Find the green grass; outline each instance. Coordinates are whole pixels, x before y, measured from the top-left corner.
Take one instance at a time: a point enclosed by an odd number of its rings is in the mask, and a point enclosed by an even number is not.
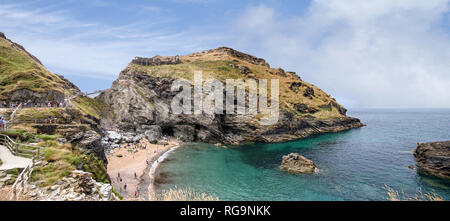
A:
[[[0,158],[0,167],[3,163],[1,159]]]
[[[17,142],[26,142],[30,141],[33,137],[33,135],[27,131],[20,129],[12,129],[5,131],[4,131],[0,133],[8,136]]]
[[[42,181],[41,186],[48,186],[52,185],[62,178],[71,174],[78,166],[82,167],[84,171],[92,173],[94,180],[105,183],[110,183],[109,177],[107,173],[106,168],[103,162],[97,158],[94,154],[82,152],[78,148],[74,147],[70,144],[59,145],[56,141],[48,140],[38,144],[43,147],[42,153],[43,151],[44,161],[49,162],[44,166],[40,166],[35,168],[32,175],[32,181]]]
[[[55,117],[59,119],[64,118],[63,114],[66,110],[63,108],[26,108],[22,109],[16,113],[15,119],[19,121],[28,121],[33,122],[36,120],[42,121],[50,117]]]
[[[100,114],[104,111],[108,111],[110,110],[109,106],[105,104],[99,100],[88,97],[78,97],[74,99],[73,98],[72,103],[76,109],[80,110],[84,115],[89,115],[94,117],[98,119],[100,118]]]
[[[82,166],[84,171],[92,173],[93,177],[93,179],[99,182],[106,183],[110,183],[110,179],[108,173],[107,175],[107,170],[103,161],[99,159],[93,153],[89,153],[87,154],[83,154],[82,158],[81,159]]]
[[[132,64],[127,68],[140,72],[145,72],[152,76],[170,79],[175,79],[182,78],[188,80],[192,82],[194,75],[194,71],[203,71],[203,79],[214,78],[223,81],[226,79],[244,79],[248,78],[241,74],[239,70],[230,67],[231,61],[223,61],[197,61],[193,62],[174,65],[150,66],[145,66]]]
[[[0,38],[0,99],[4,100],[8,99],[8,94],[14,91],[22,89],[28,89],[35,92],[44,93],[50,90],[56,91],[64,94],[66,90],[62,89],[65,82],[56,75],[51,73],[40,64],[35,61],[24,51],[12,47],[9,41]]]
[[[6,185],[10,185],[14,184],[14,183],[21,172],[21,170],[17,168],[13,168],[15,169],[6,170],[6,173],[12,176],[11,177],[11,178],[5,182]]]
[[[56,140],[61,137],[59,136],[61,135],[54,135],[42,134],[39,134],[35,135],[35,137],[36,138],[46,141],[52,140]]]

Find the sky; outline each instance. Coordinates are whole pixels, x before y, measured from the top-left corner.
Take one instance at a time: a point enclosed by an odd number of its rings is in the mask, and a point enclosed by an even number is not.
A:
[[[227,46],[263,58],[274,67],[281,67],[287,71],[295,71],[304,80],[312,83],[334,97],[347,108],[359,107],[392,108],[450,108],[450,0],[366,0],[269,0],[265,1],[251,0],[139,0],[116,1],[110,0],[68,0],[64,1],[42,0],[0,0],[0,32],[4,32],[7,37],[23,46],[40,60],[51,71],[65,76],[85,91],[109,88],[112,82],[135,56],[151,57],[155,55],[182,55],[223,46]]]

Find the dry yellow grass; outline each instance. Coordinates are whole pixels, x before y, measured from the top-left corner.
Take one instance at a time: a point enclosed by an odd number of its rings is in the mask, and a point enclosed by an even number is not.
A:
[[[429,193],[425,193],[420,189],[418,193],[411,197],[405,196],[405,194],[404,193],[400,193],[392,188],[386,185],[385,185],[384,189],[386,190],[388,196],[387,199],[389,201],[444,201],[444,199],[436,193],[433,192]]]
[[[278,69],[252,63],[242,59],[237,58],[225,53],[215,52],[204,53],[200,52],[184,56],[180,56],[181,64],[174,65],[146,66],[131,64],[126,68],[146,73],[153,76],[172,79],[177,78],[183,78],[192,82],[195,71],[203,71],[203,79],[215,78],[223,82],[227,79],[241,79],[245,80],[250,78],[259,79],[279,79],[280,108],[299,116],[309,115],[321,119],[338,118],[343,117],[336,107],[330,106],[330,108],[320,108],[336,101],[331,96],[314,85],[304,81],[294,74],[288,73],[287,72],[283,75],[277,74]],[[303,104],[315,108],[319,111],[311,114],[298,112],[294,107],[294,104]],[[231,67],[234,66],[243,66],[248,67],[252,72],[248,74],[242,74],[239,69]],[[302,96],[307,88],[314,89],[314,96],[308,97]],[[303,85],[294,91],[290,87],[293,82]],[[270,97],[270,82],[269,80],[268,91]]]
[[[209,195],[205,193],[201,193],[191,190],[193,189],[187,188],[183,188],[185,189],[175,187],[173,188],[168,190],[164,190],[157,196],[157,200],[160,201],[219,201],[219,198],[214,196]]]

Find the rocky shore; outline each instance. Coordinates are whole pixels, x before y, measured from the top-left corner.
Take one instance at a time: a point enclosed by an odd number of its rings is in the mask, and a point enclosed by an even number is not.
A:
[[[39,187],[40,183],[39,181],[28,184],[28,190],[26,194],[22,196],[20,200],[45,201],[103,201],[118,200],[112,192],[112,185],[95,181],[92,177],[92,173],[76,170],[71,173],[72,174],[57,181],[57,183],[49,187]]]
[[[434,176],[446,179],[450,179],[450,141],[444,141],[446,142],[441,142],[419,143],[414,152],[414,156],[416,157],[417,164],[420,169],[421,170],[426,173]]]

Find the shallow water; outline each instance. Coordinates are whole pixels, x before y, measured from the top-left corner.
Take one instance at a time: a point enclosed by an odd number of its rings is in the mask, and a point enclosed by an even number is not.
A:
[[[176,150],[158,170],[165,178],[158,190],[174,187],[189,187],[197,191],[212,194],[223,200],[385,200],[387,196],[385,189],[385,185],[402,192],[405,197],[410,197],[422,190],[424,192],[434,192],[450,201],[450,182],[420,174],[407,167],[415,164],[413,152],[419,142],[424,142],[450,140],[450,110],[438,109],[427,110],[399,109],[360,109],[349,112],[349,116],[357,117],[368,126],[361,128],[335,134],[326,134],[290,142],[271,144],[259,144],[245,145],[225,149],[206,144],[193,144]],[[280,170],[281,157],[292,152],[297,152],[314,161],[318,166],[320,173],[312,175],[295,175]]]

